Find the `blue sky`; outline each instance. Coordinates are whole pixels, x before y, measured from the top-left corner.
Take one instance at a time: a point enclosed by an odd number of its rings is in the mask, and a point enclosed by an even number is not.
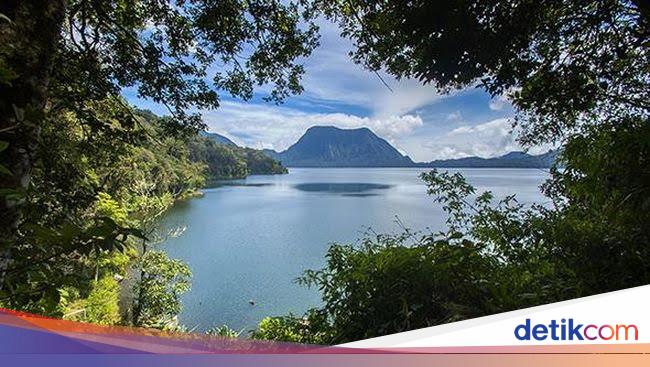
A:
[[[510,119],[514,114],[511,104],[504,98],[491,99],[489,95],[481,90],[472,88],[443,95],[430,86],[423,86],[415,80],[398,81],[387,75],[382,75],[393,91],[386,88],[376,75],[353,63],[346,54],[351,48],[350,41],[340,38],[336,26],[321,22],[321,46],[304,62],[306,73],[302,81],[305,91],[300,95],[291,97],[282,105],[263,102],[264,86],[251,101],[242,101],[223,94],[220,109],[201,112],[209,131],[221,133],[241,145],[257,148],[269,148],[281,151],[293,144],[311,125],[329,125],[345,128],[367,127],[416,161],[425,161],[474,155],[490,157],[521,149],[510,132]],[[145,100],[138,99],[133,92],[126,90],[123,95],[134,105],[164,115],[164,108]]]

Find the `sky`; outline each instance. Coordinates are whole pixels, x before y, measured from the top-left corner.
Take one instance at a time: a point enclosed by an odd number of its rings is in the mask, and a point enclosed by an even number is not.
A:
[[[304,62],[306,73],[302,80],[304,91],[301,95],[289,97],[281,106],[263,101],[264,91],[257,92],[251,101],[244,101],[222,94],[220,107],[215,110],[200,111],[209,131],[225,135],[239,145],[261,149],[266,148],[282,151],[297,141],[307,128],[317,125],[335,126],[341,128],[367,127],[415,161],[427,161],[471,156],[492,157],[521,149],[510,132],[511,118],[515,115],[511,104],[503,97],[491,98],[489,94],[480,89],[470,88],[445,95],[414,80],[397,80],[386,74],[381,75],[392,91],[374,74],[353,63],[347,55],[352,46],[349,40],[341,38],[335,25],[322,21],[320,45]],[[133,90],[125,90],[123,94],[130,103],[158,114],[165,114],[164,108],[149,101],[138,98]],[[536,154],[542,151],[530,150]]]

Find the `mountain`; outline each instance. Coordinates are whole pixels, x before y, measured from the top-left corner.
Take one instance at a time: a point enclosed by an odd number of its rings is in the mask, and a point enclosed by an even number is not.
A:
[[[279,160],[284,166],[293,167],[406,167],[413,166],[413,162],[409,157],[404,156],[385,140],[377,136],[369,128],[347,129],[342,129],[330,126],[315,126],[308,129],[298,141],[283,152],[277,152],[269,150],[264,151],[269,157]]]
[[[551,167],[557,158],[558,150],[549,150],[548,152],[540,155],[532,155],[519,151],[511,152],[499,157],[491,158],[469,157],[455,159],[439,160],[423,163],[414,164],[419,167],[460,168],[547,168]]]
[[[190,159],[194,162],[200,162],[206,165],[208,181],[219,180],[244,178],[249,175],[265,175],[289,173],[278,161],[271,158],[259,150],[243,147],[239,147],[223,136],[216,134],[203,133],[188,142],[189,154]],[[220,137],[227,140],[225,143]]]
[[[499,157],[492,158],[470,157],[414,163],[408,156],[404,156],[385,140],[379,137],[367,128],[351,129],[342,129],[330,126],[315,126],[308,129],[299,140],[285,151],[279,152],[268,149],[261,151],[267,156],[282,163],[285,167],[393,167],[452,168],[547,168],[551,167],[557,158],[558,150],[552,150],[540,155],[533,155],[519,151],[511,152]]]
[[[237,146],[236,144],[226,137],[222,135],[215,133],[207,132],[203,131],[199,133],[201,134],[200,135],[211,139],[217,143],[229,146]]]

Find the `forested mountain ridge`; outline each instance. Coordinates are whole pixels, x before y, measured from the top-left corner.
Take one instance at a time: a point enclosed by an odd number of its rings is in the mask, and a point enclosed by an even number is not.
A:
[[[510,152],[502,156],[490,158],[483,158],[474,156],[455,159],[437,160],[429,162],[414,164],[418,167],[435,168],[550,168],[556,162],[558,154],[558,150],[549,150],[548,152],[538,155],[533,155],[519,151]]]
[[[297,142],[284,151],[280,152],[268,149],[261,150],[267,156],[281,162],[284,166],[303,167],[389,167],[458,168],[550,168],[554,163],[557,157],[557,151],[552,150],[540,155],[533,155],[523,152],[511,152],[499,157],[489,158],[483,158],[474,156],[456,159],[438,160],[427,162],[414,162],[407,156],[402,155],[399,151],[384,139],[376,135],[369,128],[349,129],[344,129],[328,126],[314,126],[309,128]]]
[[[407,167],[413,164],[410,158],[403,155],[385,140],[379,137],[368,128],[350,129],[342,129],[331,126],[314,126],[309,128],[299,140],[285,151],[279,152],[264,150],[266,154],[279,160],[284,166],[303,167]]]
[[[240,179],[250,175],[284,174],[289,172],[274,158],[269,156],[260,150],[246,147],[240,147],[228,138],[220,134],[211,132],[200,131],[197,136],[189,140],[190,158],[195,161],[207,164],[207,177],[208,181],[230,179]]]
[[[207,170],[208,180],[234,179],[243,178],[249,175],[279,174],[288,173],[287,169],[274,159],[265,155],[262,151],[250,148],[240,147],[231,142],[233,144],[222,143],[212,135],[205,136],[200,135],[193,138],[189,143],[190,159],[197,162],[201,162],[207,165]]]
[[[199,134],[201,136],[206,137],[218,143],[230,146],[238,146],[234,142],[225,136],[222,135],[217,133],[201,131]]]
[[[260,150],[239,146],[226,137],[220,134],[201,130],[195,134],[191,134],[187,139],[182,140],[187,147],[190,161],[206,165],[204,174],[207,181],[230,179],[240,179],[250,175],[283,174],[289,172],[276,160],[269,157]],[[137,109],[136,114],[142,118],[141,124],[155,129],[164,120],[148,110]]]

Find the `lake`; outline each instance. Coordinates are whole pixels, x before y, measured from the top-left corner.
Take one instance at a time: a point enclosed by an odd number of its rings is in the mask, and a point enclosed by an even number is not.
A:
[[[188,263],[193,273],[192,289],[182,297],[183,309],[179,319],[185,326],[201,331],[216,325],[226,324],[235,329],[251,330],[265,316],[284,315],[290,312],[300,314],[310,307],[319,306],[318,291],[295,284],[294,280],[306,269],[318,269],[324,264],[324,255],[331,242],[356,242],[370,228],[376,232],[398,232],[402,226],[417,230],[444,230],[445,213],[426,194],[425,184],[417,177],[424,169],[402,168],[292,168],[287,175],[251,176],[244,180],[225,182],[222,186],[204,190],[204,197],[178,203],[162,217],[161,229],[186,228],[182,235],[168,239],[158,247],[173,257]],[[543,169],[459,169],[465,176],[479,191],[490,190],[498,197],[515,194],[521,203],[544,203],[545,199],[539,191],[539,185],[550,175]],[[248,304],[253,299],[256,305]]]

